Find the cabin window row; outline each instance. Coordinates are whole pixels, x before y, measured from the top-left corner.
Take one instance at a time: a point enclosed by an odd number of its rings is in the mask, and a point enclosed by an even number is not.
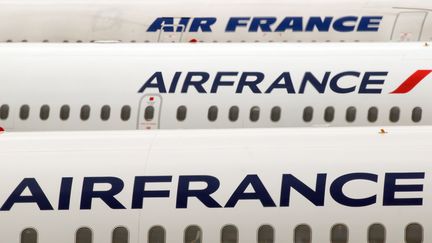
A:
[[[386,243],[386,230],[383,224],[376,223],[369,226],[367,233],[367,243]],[[423,243],[423,227],[417,223],[411,223],[405,227],[405,243]],[[347,226],[343,224],[335,224],[330,231],[330,243],[349,243],[349,231]],[[293,243],[312,243],[312,230],[310,226],[306,224],[301,224],[295,227]],[[183,243],[203,243],[203,231],[198,225],[190,225],[185,229]],[[239,243],[239,233],[236,225],[226,225],[221,229],[220,238],[220,243]],[[275,229],[270,225],[263,225],[258,228],[257,235],[257,243],[275,243]],[[148,230],[147,243],[166,243],[166,230],[161,226],[154,226]],[[123,227],[117,227],[112,232],[111,243],[129,243],[129,232],[127,228]],[[93,243],[93,233],[91,229],[87,227],[82,227],[77,230],[75,236],[75,243]],[[38,243],[38,232],[33,228],[27,228],[22,231],[20,243]]]
[[[44,121],[49,119],[53,111],[49,105],[42,105],[38,111],[40,119]],[[59,118],[63,121],[70,119],[71,109],[70,105],[62,105],[58,111]],[[90,105],[84,105],[80,107],[79,114],[79,118],[83,121],[87,121],[90,117],[92,111]],[[99,116],[102,121],[108,121],[111,117],[111,108],[109,105],[105,105],[100,108],[99,112]],[[29,105],[25,104],[20,107],[19,112],[19,120],[25,120],[29,119],[30,115],[31,109]],[[124,105],[120,111],[120,119],[124,121],[128,121],[131,116],[131,107],[128,105]],[[9,105],[5,104],[0,107],[0,119],[5,120],[9,118],[10,110]]]
[[[357,117],[357,108],[352,106],[346,109],[345,114],[345,120],[350,123],[355,121]],[[111,108],[109,105],[105,105],[100,108],[99,114],[101,121],[108,121],[111,117]],[[259,106],[254,106],[250,108],[249,115],[249,120],[256,123],[260,118],[261,110]],[[302,117],[304,122],[312,122],[314,115],[314,109],[311,105],[304,108]],[[270,112],[270,121],[277,122],[281,119],[282,111],[281,107],[275,105]],[[323,120],[329,123],[334,121],[335,115],[335,108],[331,106],[325,108]],[[367,114],[367,120],[372,123],[376,122],[378,119],[379,111],[377,107],[369,107]],[[219,115],[219,108],[215,105],[209,107],[207,117],[210,122],[213,122],[217,120]],[[238,106],[233,106],[229,108],[228,115],[228,119],[232,122],[238,121],[240,110]],[[389,112],[389,121],[395,123],[399,121],[401,112],[399,107],[392,107]],[[64,105],[60,107],[59,114],[59,118],[64,121],[68,120],[70,117],[71,109],[69,105]],[[81,106],[79,116],[82,121],[86,121],[90,118],[91,112],[91,107],[88,105]],[[416,123],[421,121],[423,112],[421,107],[414,107],[411,112],[411,120]],[[49,105],[41,105],[39,112],[39,118],[42,120],[46,120],[50,117],[51,109]],[[30,105],[21,105],[19,112],[19,118],[22,120],[27,120],[30,115]],[[147,121],[153,121],[156,109],[152,106],[147,106],[144,111],[144,119]],[[128,104],[121,108],[120,115],[121,120],[128,121],[131,116],[131,108]],[[176,117],[178,121],[185,121],[187,114],[187,107],[183,105],[178,107]],[[0,107],[0,119],[4,120],[8,119],[10,111],[9,105],[5,104]]]
[[[357,108],[352,106],[346,109],[345,114],[345,120],[350,123],[354,122],[357,117]],[[334,107],[330,106],[325,108],[323,120],[329,123],[334,121],[336,112]],[[256,123],[260,118],[261,110],[259,106],[252,106],[249,111],[249,120]],[[312,122],[314,115],[314,109],[311,105],[304,108],[302,117],[304,122]],[[369,107],[367,114],[367,119],[371,124],[378,120],[379,111],[377,107]],[[270,112],[270,121],[277,122],[281,119],[282,111],[281,107],[275,105]],[[228,119],[232,122],[238,121],[240,110],[238,106],[231,106],[228,111]],[[389,121],[395,123],[399,121],[401,112],[399,107],[392,107],[389,112]],[[210,122],[218,120],[219,110],[217,106],[210,106],[207,113],[207,117]],[[421,121],[423,112],[421,107],[414,107],[411,112],[411,120],[416,123]],[[187,107],[183,105],[178,107],[176,116],[178,121],[183,121],[186,119],[187,111]]]

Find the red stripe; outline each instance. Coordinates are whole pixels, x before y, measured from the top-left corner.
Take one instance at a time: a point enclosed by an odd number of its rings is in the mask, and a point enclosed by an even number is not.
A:
[[[402,94],[410,92],[414,87],[428,75],[432,72],[432,70],[418,70],[414,73],[407,79],[397,88],[392,92],[390,93],[393,94]]]

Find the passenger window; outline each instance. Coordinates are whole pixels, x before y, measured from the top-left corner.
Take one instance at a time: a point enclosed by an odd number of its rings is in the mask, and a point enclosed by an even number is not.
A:
[[[101,109],[101,115],[100,113],[101,120],[106,121],[110,118],[110,113],[111,109],[110,106],[106,105],[104,105]]]
[[[1,106],[0,109],[0,119],[2,120],[6,120],[8,118],[9,114],[9,106],[5,104]]]
[[[187,109],[186,106],[179,106],[177,110],[177,114],[176,116],[178,121],[184,121],[186,118],[187,113]]]
[[[202,233],[201,229],[197,226],[195,225],[193,225],[186,228],[184,238],[184,243],[202,243]]]
[[[421,225],[417,223],[412,223],[407,226],[405,230],[405,239],[406,243],[422,243],[423,241],[423,229]]]
[[[50,108],[48,105],[43,105],[40,110],[40,119],[43,120],[47,120],[49,118]]]
[[[84,107],[83,105],[81,109],[80,116],[81,120],[83,120],[84,121],[89,119],[90,115],[90,106],[88,105],[84,105]]]
[[[257,106],[253,106],[250,111],[250,119],[253,123],[254,122],[258,121],[260,114],[260,108]]]
[[[385,243],[385,229],[383,225],[379,224],[373,224],[369,227],[368,232],[368,243]]]
[[[75,243],[92,243],[92,233],[91,229],[87,228],[88,227],[85,227],[78,229],[76,233],[76,239]]]
[[[299,225],[295,228],[294,243],[311,243],[312,241],[311,229],[308,225],[302,224],[303,225]]]
[[[274,122],[276,122],[280,120],[281,116],[281,108],[277,106],[275,107],[273,107],[271,111],[271,120]]]
[[[129,235],[128,230],[124,227],[118,227],[113,230],[112,239],[112,243],[128,243],[129,239]]]
[[[23,105],[23,107],[22,105],[20,109],[20,113],[19,115],[21,120],[27,120],[29,116],[30,109],[29,105]]]
[[[21,234],[21,243],[37,243],[37,233],[35,229],[31,228],[27,228],[23,230]]]
[[[239,114],[239,110],[238,106],[232,106],[229,110],[229,120],[233,122],[238,120]]]
[[[369,107],[368,114],[368,121],[372,123],[377,121],[378,117],[378,111],[377,107],[371,107],[370,109]]]
[[[128,121],[130,119],[131,113],[131,107],[127,105],[126,105],[122,107],[121,112],[121,119],[124,121]]]
[[[327,122],[332,122],[334,119],[335,110],[334,107],[327,107],[325,110],[324,116],[324,120]]]
[[[217,106],[211,106],[208,111],[208,120],[213,122],[214,121],[217,119],[218,114],[218,110]]]
[[[400,111],[399,107],[392,107],[390,111],[390,115],[389,118],[391,122],[398,122],[400,117]]]
[[[70,107],[67,105],[63,105],[60,110],[60,119],[64,121],[65,120],[69,119],[70,113]]]
[[[337,224],[333,226],[331,230],[331,242],[334,243],[347,243],[348,241],[348,229],[345,225],[339,224]]]
[[[354,122],[356,118],[356,108],[352,106],[350,107],[348,107],[346,111],[346,121],[349,122]]]
[[[412,121],[418,123],[416,122],[420,122],[422,118],[422,108],[420,107],[415,107],[412,111]]]
[[[310,122],[313,118],[313,108],[311,106],[307,106],[309,107],[304,108],[303,115],[303,120],[306,122]]]
[[[154,226],[149,230],[148,239],[148,243],[165,243],[165,231],[163,227],[159,226]]]
[[[147,106],[145,109],[144,114],[144,118],[146,121],[150,121],[153,120],[154,116],[154,112],[155,110],[153,106]]]
[[[272,226],[268,225],[263,225],[259,228],[258,233],[258,243],[273,243],[274,241],[274,231]]]
[[[233,225],[227,225],[222,228],[221,237],[221,243],[238,243],[238,232],[237,228]]]

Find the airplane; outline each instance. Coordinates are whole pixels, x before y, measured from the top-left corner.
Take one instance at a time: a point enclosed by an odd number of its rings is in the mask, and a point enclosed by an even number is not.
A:
[[[350,42],[405,41],[432,41],[432,2],[428,0],[326,0],[304,0],[300,2],[296,0],[221,0],[217,1],[207,0],[159,0],[155,1],[117,0],[0,0],[0,41],[13,42],[83,42],[106,41],[135,42],[309,42]]]
[[[432,164],[429,160],[432,143],[432,128],[428,126],[412,127],[310,128],[191,130],[60,132],[4,133],[0,135],[0,152],[2,167],[0,171],[0,206],[2,242],[15,243],[180,243],[216,242],[227,243],[411,243],[431,242],[432,176]]]
[[[282,127],[411,125],[432,125],[432,106],[429,98],[432,82],[432,51],[430,43],[305,43],[288,45],[281,43],[232,43],[118,44],[32,44],[13,43],[0,45],[0,127],[7,131],[99,130],[131,130]]]

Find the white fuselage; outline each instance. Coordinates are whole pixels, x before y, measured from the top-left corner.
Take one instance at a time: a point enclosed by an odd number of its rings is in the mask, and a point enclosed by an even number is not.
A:
[[[432,50],[428,43],[358,43],[348,44],[318,43],[300,44],[252,43],[232,44],[0,44],[0,125],[8,131],[67,130],[123,130],[146,129],[288,127],[333,126],[432,125],[432,104],[429,99],[432,88]]]
[[[249,129],[160,131],[25,133],[5,133],[0,136],[0,152],[2,168],[0,172],[0,205],[2,242],[15,243],[74,243],[89,242],[96,243],[215,242],[264,243],[300,242],[326,243],[337,242],[364,243],[371,236],[370,227],[379,224],[384,230],[384,241],[373,241],[387,243],[432,242],[431,226],[432,194],[430,151],[432,144],[432,127],[391,127],[381,134],[378,128]],[[298,225],[306,225],[311,231],[311,241],[294,241]],[[221,241],[222,229],[227,225],[234,225],[238,240]],[[165,241],[157,240],[148,241],[150,228],[158,225],[164,229]],[[112,231],[119,227],[127,231],[126,241]],[[188,226],[197,225],[202,232],[186,233]],[[23,237],[27,239],[36,235],[38,241],[19,241]],[[339,236],[340,241],[331,241],[333,235]],[[92,241],[83,240],[90,234]],[[259,230],[264,224],[267,230]],[[338,226],[332,234],[332,227]]]
[[[347,1],[337,0],[308,0],[299,2],[295,0],[241,0],[235,1],[221,0],[217,1],[205,0],[146,0],[142,1],[120,0],[81,0],[77,1],[63,0],[23,0],[19,1],[1,0],[0,5],[0,41],[19,42],[81,42],[104,41],[141,42],[186,42],[194,40],[204,42],[331,42],[410,41],[432,41],[432,3],[428,0],[351,0]]]

